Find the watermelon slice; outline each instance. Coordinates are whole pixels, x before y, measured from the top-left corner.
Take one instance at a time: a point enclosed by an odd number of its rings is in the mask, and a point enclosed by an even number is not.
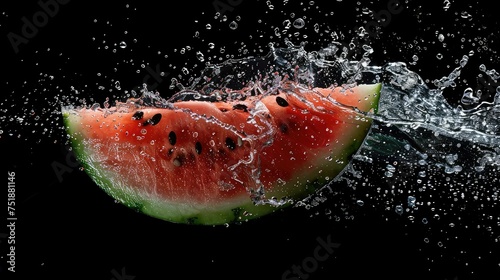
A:
[[[261,88],[249,88],[238,91],[224,91],[233,97],[236,92],[239,97],[211,101],[180,97],[193,96],[193,92],[181,92],[160,106],[146,106],[143,99],[130,99],[111,108],[86,108],[76,109],[64,107],[62,111],[66,127],[76,155],[89,175],[101,188],[118,201],[145,214],[172,222],[202,224],[221,224],[252,219],[275,211],[311,194],[341,172],[362,143],[371,125],[371,120],[362,112],[377,111],[381,84],[361,85],[348,89],[338,87],[305,89],[289,81],[276,89],[263,94]]]

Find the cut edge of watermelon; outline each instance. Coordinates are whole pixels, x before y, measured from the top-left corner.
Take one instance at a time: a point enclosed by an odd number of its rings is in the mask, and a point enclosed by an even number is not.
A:
[[[117,188],[109,178],[114,177],[98,166],[91,166],[86,156],[82,142],[84,139],[78,131],[78,111],[69,107],[62,107],[63,119],[76,156],[89,176],[98,185],[110,196],[126,206],[150,216],[171,222],[192,224],[217,225],[235,222],[241,222],[259,217],[273,212],[284,207],[288,207],[291,203],[286,203],[280,207],[267,204],[255,205],[249,194],[231,199],[222,203],[218,202],[216,207],[205,206],[195,207],[186,203],[180,203],[142,194],[131,188]],[[273,192],[266,193],[266,197],[280,197],[284,189],[287,194],[287,198],[296,199],[304,196],[313,194],[318,188],[335,178],[317,180],[317,170],[297,174],[302,179],[276,188]],[[371,120],[367,120],[366,130],[358,130],[353,133],[346,132],[343,137],[350,146],[343,147],[341,160],[348,161],[356,152],[363,143],[371,124]],[[363,85],[363,93],[367,98],[366,102],[370,102],[373,113],[377,113],[382,84],[378,83],[371,85]],[[322,168],[331,168],[337,176],[343,172],[347,164],[337,164],[321,160],[317,164]],[[355,137],[356,141],[347,141]]]

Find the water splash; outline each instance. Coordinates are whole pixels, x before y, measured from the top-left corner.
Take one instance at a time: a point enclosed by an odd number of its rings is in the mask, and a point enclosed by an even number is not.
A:
[[[448,103],[443,93],[446,88],[455,86],[454,82],[468,62],[468,57],[464,56],[448,76],[433,81],[433,85],[427,85],[419,75],[411,70],[403,62],[391,62],[381,66],[371,66],[369,57],[374,52],[370,46],[363,45],[364,56],[361,60],[348,60],[337,42],[317,51],[307,52],[302,45],[297,46],[286,40],[286,48],[276,48],[272,43],[268,54],[261,57],[249,57],[242,59],[231,59],[219,64],[209,65],[190,85],[183,85],[174,79],[171,88],[178,88],[179,92],[165,100],[156,92],[149,91],[144,86],[141,98],[135,99],[141,105],[170,108],[173,102],[184,100],[221,101],[242,100],[250,96],[272,94],[276,89],[284,86],[284,81],[291,79],[302,91],[313,87],[340,86],[349,88],[361,83],[383,83],[378,113],[357,113],[374,120],[373,127],[365,142],[343,174],[335,178],[334,182],[345,181],[354,186],[360,184],[361,178],[369,178],[378,172],[393,186],[404,184],[405,180],[415,180],[415,186],[421,186],[426,179],[428,184],[436,184],[436,178],[443,177],[442,184],[450,184],[450,176],[465,176],[475,180],[498,181],[496,175],[500,166],[500,105],[496,96],[492,102],[483,102],[472,109],[465,109],[460,106],[454,107]],[[254,189],[251,195],[257,204],[264,197],[265,189]],[[318,198],[313,196],[300,201],[296,205],[309,205]],[[268,201],[264,203],[282,204],[286,202]],[[331,189],[333,185],[327,185],[322,190]],[[368,164],[366,168],[359,167]]]

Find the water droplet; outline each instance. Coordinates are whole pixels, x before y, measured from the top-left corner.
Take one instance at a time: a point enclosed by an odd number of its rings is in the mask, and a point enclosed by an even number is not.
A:
[[[119,47],[123,49],[127,47],[127,46],[126,42],[122,41],[119,43]]]
[[[206,24],[206,29],[209,30],[212,28],[211,24]]]
[[[230,29],[234,30],[238,28],[238,24],[234,21],[232,21],[229,25]]]
[[[472,16],[466,11],[462,11],[461,13],[461,17],[465,19],[472,18]]]
[[[293,26],[298,29],[300,29],[304,27],[305,26],[305,22],[302,18],[298,18],[293,22]]]
[[[403,213],[403,207],[401,205],[397,205],[395,208],[395,212],[399,215],[402,215]]]
[[[91,106],[91,110],[95,111],[100,108],[100,104],[99,103],[95,103]]]
[[[392,172],[392,173],[396,171],[396,168],[392,165],[388,164],[386,167],[387,171]]]
[[[272,10],[274,9],[274,5],[272,5],[271,1],[267,0],[269,1],[266,1],[266,3],[269,9]]]
[[[438,40],[441,42],[443,42],[445,38],[443,34],[439,34],[438,36]]]
[[[285,29],[289,29],[291,27],[291,23],[290,20],[286,19],[288,20],[283,21],[284,30]]]
[[[416,199],[416,198],[412,196],[408,196],[407,201],[408,207],[412,207],[411,208],[415,207]]]
[[[314,25],[314,31],[317,33],[319,33],[320,29],[320,25],[317,23],[315,24]]]
[[[446,11],[450,8],[451,4],[452,3],[448,0],[444,0],[443,4],[443,8],[445,12]]]
[[[357,204],[360,206],[364,206],[364,201],[362,200],[357,200]]]

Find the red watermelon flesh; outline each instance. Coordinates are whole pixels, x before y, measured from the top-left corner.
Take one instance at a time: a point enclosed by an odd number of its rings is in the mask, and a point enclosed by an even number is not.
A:
[[[270,213],[310,194],[340,173],[360,146],[370,127],[372,121],[361,112],[376,111],[381,88],[381,84],[359,85],[351,89],[335,88],[321,88],[305,89],[292,83],[284,83],[280,88],[269,93],[226,101],[212,102],[195,100],[171,102],[161,108],[141,105],[138,99],[131,99],[110,109],[77,109],[63,108],[65,123],[77,156],[92,179],[110,195],[120,202],[145,214],[172,222],[206,224],[220,224],[251,219]]]

